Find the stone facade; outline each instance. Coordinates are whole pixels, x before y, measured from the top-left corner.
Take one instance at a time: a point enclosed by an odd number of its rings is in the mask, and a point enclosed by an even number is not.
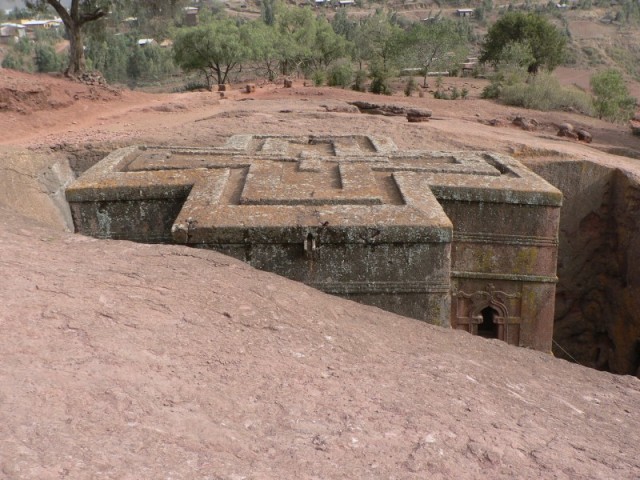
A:
[[[217,250],[263,269],[303,282],[321,290],[439,325],[452,327],[545,351],[551,351],[556,274],[557,242],[561,193],[514,159],[486,152],[455,152],[399,151],[390,139],[363,136],[301,137],[236,135],[220,148],[130,147],[113,152],[66,189],[77,232],[101,238],[125,239],[143,242],[176,243]]]

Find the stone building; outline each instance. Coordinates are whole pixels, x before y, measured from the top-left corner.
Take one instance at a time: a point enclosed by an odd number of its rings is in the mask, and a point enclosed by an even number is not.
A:
[[[328,292],[428,322],[545,351],[551,350],[556,276],[557,240],[562,193],[512,158],[487,152],[399,151],[390,139],[360,136],[303,137],[235,135],[219,148],[131,147],[117,150],[82,175],[66,192],[77,232],[97,237],[160,243],[175,243],[217,250],[261,269],[271,271]]]

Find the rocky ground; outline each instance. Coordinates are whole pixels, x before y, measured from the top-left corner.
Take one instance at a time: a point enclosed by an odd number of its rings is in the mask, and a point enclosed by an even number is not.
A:
[[[596,161],[605,168],[635,172],[640,141],[626,128],[571,114],[522,111],[472,98],[461,102],[395,96],[385,101],[434,111],[428,123],[407,123],[406,118],[365,115],[349,111],[347,101],[380,99],[371,95],[331,89],[263,87],[252,95],[233,91],[228,99],[209,92],[152,95],[73,83],[60,79],[0,71],[0,204],[0,317],[0,477],[12,479],[85,478],[259,479],[276,478],[640,478],[640,380],[586,368],[540,353],[439,328],[326,295],[211,252],[90,239],[65,232],[69,221],[61,196],[65,182],[114,146],[135,143],[218,145],[230,133],[365,133],[391,136],[401,148],[465,149],[478,148],[508,152],[543,170],[565,160]],[[568,121],[592,131],[592,145],[556,136],[556,124]],[[518,114],[537,120],[536,131],[524,131],[510,121]]]

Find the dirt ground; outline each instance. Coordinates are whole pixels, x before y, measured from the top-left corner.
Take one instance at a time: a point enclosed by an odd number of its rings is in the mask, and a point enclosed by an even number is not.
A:
[[[443,329],[329,296],[215,253],[174,246],[159,246],[96,240],[65,232],[49,211],[34,209],[26,218],[0,205],[0,478],[15,479],[276,479],[422,479],[479,478],[636,479],[640,477],[640,380],[585,368],[536,352]],[[477,99],[478,85],[465,101],[378,96],[328,88],[266,86],[249,95],[236,90],[223,100],[215,93],[149,94],[82,85],[59,78],[26,75],[0,69],[0,173],[7,185],[21,176],[29,161],[72,151],[135,143],[195,145],[216,145],[233,132],[295,134],[354,133],[390,136],[401,148],[491,149],[522,157],[594,159],[617,165],[637,165],[638,159],[605,153],[614,149],[632,154],[640,150],[640,138],[630,136],[629,129],[573,114],[524,111]],[[403,118],[346,113],[348,101],[360,99],[432,109],[433,120],[414,125]],[[555,124],[566,121],[590,130],[595,140],[590,145],[557,137]],[[510,122],[517,113],[538,120],[537,131],[524,131]],[[21,204],[14,191],[3,186],[0,203]]]
[[[640,157],[640,137],[633,137],[627,125],[617,125],[568,112],[538,112],[500,105],[478,98],[486,80],[459,78],[444,78],[444,87],[467,87],[470,93],[467,100],[436,100],[427,92],[424,97],[404,97],[401,91],[393,96],[380,96],[341,89],[306,87],[299,81],[290,90],[276,84],[259,87],[254,94],[241,93],[242,84],[237,86],[222,100],[217,92],[197,92],[166,94],[155,94],[85,85],[50,76],[36,76],[3,70],[0,74],[0,145],[45,149],[85,145],[147,143],[152,144],[211,145],[219,143],[230,134],[242,132],[296,134],[342,133],[346,131],[391,136],[401,148],[466,149],[488,149],[529,156],[561,155],[582,158],[603,157],[602,151],[614,150]],[[433,110],[432,121],[420,124],[408,123],[404,117],[384,117],[341,112],[349,101],[355,100],[401,104]],[[557,124],[568,121],[593,133],[593,143],[589,145],[557,137]],[[536,131],[528,133],[510,122],[518,114],[540,123]]]

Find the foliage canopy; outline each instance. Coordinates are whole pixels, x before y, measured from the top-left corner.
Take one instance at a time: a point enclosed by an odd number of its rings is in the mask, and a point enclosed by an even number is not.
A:
[[[618,71],[614,69],[607,69],[593,75],[590,80],[591,87],[593,91],[595,108],[599,118],[603,118],[613,121],[627,121],[632,117],[635,112],[636,106],[636,99],[630,95],[624,81],[622,74]]]
[[[533,58],[527,66],[529,73],[537,73],[542,66],[550,72],[563,61],[566,44],[566,37],[552,24],[542,16],[536,13],[508,12],[490,27],[482,47],[480,59],[482,63],[490,63],[497,64],[502,59],[505,48],[514,43],[518,43],[528,46]]]
[[[429,71],[447,71],[453,66],[457,66],[466,56],[468,52],[467,43],[467,38],[458,26],[458,22],[450,20],[440,20],[440,21],[427,24],[423,23],[416,23],[408,31],[404,38],[402,51],[404,52],[403,56],[413,65],[418,65],[424,70],[424,85],[426,86]]]
[[[214,80],[219,84],[224,84],[227,80],[229,73],[249,57],[250,51],[243,38],[236,22],[230,19],[219,19],[200,26],[180,29],[177,33],[174,43],[174,57],[177,64],[186,71],[201,71],[205,76],[208,86],[211,87]]]

